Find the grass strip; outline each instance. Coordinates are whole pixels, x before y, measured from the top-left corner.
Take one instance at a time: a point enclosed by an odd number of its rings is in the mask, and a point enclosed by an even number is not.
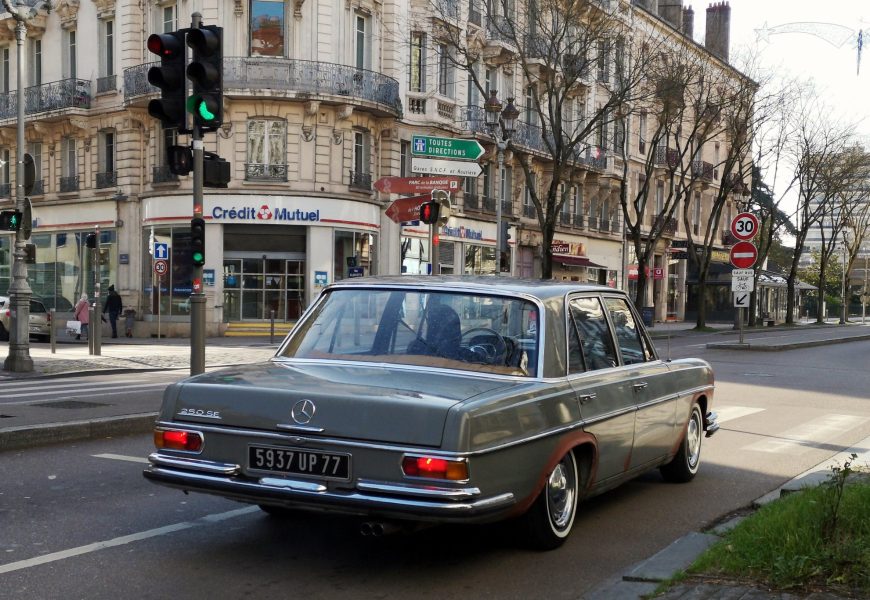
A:
[[[870,483],[864,477],[845,485],[834,482],[787,495],[782,499],[764,506],[739,524],[695,562],[688,572],[693,574],[751,579],[777,589],[815,588],[821,586],[861,593],[863,597],[870,597]]]

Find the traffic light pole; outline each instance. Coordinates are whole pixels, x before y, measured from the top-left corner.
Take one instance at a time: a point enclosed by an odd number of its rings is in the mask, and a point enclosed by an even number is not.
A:
[[[191,340],[190,375],[203,374],[205,366],[205,305],[206,301],[202,286],[203,266],[194,264],[192,277],[193,287],[190,299],[191,305]],[[193,167],[193,218],[202,218],[204,197],[203,178],[204,157],[202,135],[201,129],[194,118],[192,137]],[[202,17],[201,12],[193,12],[191,27],[197,29],[201,26]]]
[[[29,313],[32,291],[27,280],[27,269],[25,261],[26,241],[21,226],[15,233],[15,246],[13,254],[12,281],[9,290],[11,313],[9,337],[9,352],[4,364],[4,369],[13,372],[33,372],[33,361],[29,353]],[[24,42],[26,35],[26,25],[23,17],[17,11],[12,13],[17,22],[15,29],[17,46],[17,140],[16,201],[16,208],[23,213],[25,201],[24,195],[25,113],[24,80]]]

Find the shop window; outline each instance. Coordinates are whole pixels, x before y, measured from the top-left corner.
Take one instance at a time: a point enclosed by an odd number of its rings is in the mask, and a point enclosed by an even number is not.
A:
[[[496,273],[496,248],[491,246],[485,246],[470,244],[466,244],[465,249],[464,275],[492,275]]]
[[[369,233],[337,230],[334,233],[334,279],[338,281],[346,278],[377,275],[377,235]]]
[[[285,5],[284,1],[266,0],[252,0],[250,4],[250,56],[284,56],[285,48]]]
[[[246,169],[246,180],[270,180],[287,181],[287,121],[281,120],[251,119],[248,123],[248,145]]]

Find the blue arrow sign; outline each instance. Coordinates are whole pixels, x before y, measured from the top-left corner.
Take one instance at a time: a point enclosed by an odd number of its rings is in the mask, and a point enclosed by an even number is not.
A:
[[[164,259],[168,259],[168,243],[154,243],[154,259],[157,260]]]

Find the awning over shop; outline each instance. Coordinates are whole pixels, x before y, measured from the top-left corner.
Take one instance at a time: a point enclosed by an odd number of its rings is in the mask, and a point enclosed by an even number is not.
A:
[[[566,266],[578,266],[603,269],[608,267],[606,267],[593,262],[586,257],[567,255],[558,255],[554,254],[553,257],[554,261]]]

